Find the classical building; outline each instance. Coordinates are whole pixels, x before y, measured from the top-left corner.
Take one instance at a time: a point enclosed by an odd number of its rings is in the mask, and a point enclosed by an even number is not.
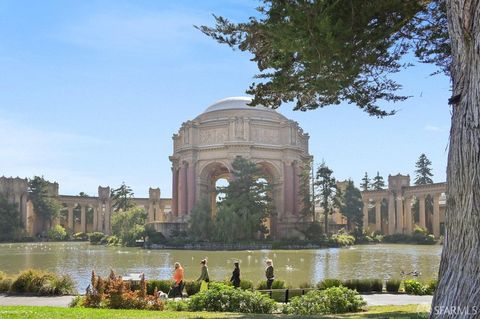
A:
[[[437,237],[443,234],[443,228],[444,220],[446,183],[438,183],[415,186],[410,186],[410,175],[397,175],[388,177],[388,189],[366,191],[362,193],[364,204],[364,216],[363,227],[368,230],[381,232],[385,234],[411,234],[415,225],[426,228]],[[418,202],[418,218],[416,218],[412,212],[412,207]],[[430,209],[426,209],[428,201],[431,205]]]
[[[110,196],[110,187],[98,187],[98,196],[81,196],[59,195],[59,187],[58,183],[49,183],[49,194],[57,198],[64,208],[59,219],[55,220],[53,224],[60,224],[73,233],[84,232],[93,232],[97,231],[110,234],[111,230],[110,226],[112,211],[112,200]],[[34,237],[47,229],[43,219],[35,213],[34,208],[28,194],[28,179],[0,177],[0,194],[6,197],[9,202],[17,204],[21,217],[23,226],[27,234]],[[148,222],[153,223],[167,223],[173,219],[171,212],[171,199],[160,199],[160,189],[149,188],[149,198],[134,198],[133,200],[137,206],[144,208],[148,215]]]
[[[309,137],[299,126],[297,122],[290,120],[275,110],[259,106],[255,107],[247,106],[251,99],[242,97],[235,97],[221,100],[210,106],[193,120],[183,123],[178,133],[173,136],[174,150],[171,157],[173,178],[172,187],[172,214],[177,217],[177,222],[186,222],[192,209],[200,198],[206,197],[211,200],[214,214],[216,198],[216,182],[220,179],[231,179],[232,163],[236,156],[241,156],[254,162],[263,170],[264,176],[272,188],[272,195],[275,211],[269,219],[268,226],[273,238],[296,236],[295,226],[299,219],[300,202],[299,193],[299,176],[302,163],[311,159],[308,150]]]

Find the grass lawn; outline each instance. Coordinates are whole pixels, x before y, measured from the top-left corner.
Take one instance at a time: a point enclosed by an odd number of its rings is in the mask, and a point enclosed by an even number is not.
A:
[[[40,307],[16,306],[10,306],[0,307],[0,318],[3,319],[96,319],[104,318],[125,319],[145,319],[154,318],[163,319],[212,318],[251,318],[256,319],[279,318],[289,318],[293,319],[300,318],[347,318],[351,319],[356,318],[429,318],[426,312],[418,314],[416,305],[410,305],[408,306],[388,306],[370,307],[368,312],[354,314],[330,316],[316,316],[308,317],[277,315],[263,315],[241,314],[222,313],[200,312],[175,312],[165,311],[161,312],[130,310],[85,309],[76,308],[72,309],[68,308]]]

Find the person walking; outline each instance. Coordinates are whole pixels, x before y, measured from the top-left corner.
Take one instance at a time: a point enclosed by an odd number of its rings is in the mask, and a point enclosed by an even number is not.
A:
[[[235,267],[233,271],[232,276],[230,280],[235,288],[239,288],[240,286],[240,273],[239,262],[237,261],[233,263]]]
[[[184,270],[180,263],[176,261],[175,266],[175,268],[173,276],[173,280],[175,281],[174,287],[173,285],[172,290],[173,298],[174,298],[178,296],[183,297],[182,293],[184,285]]]
[[[201,282],[200,291],[200,292],[204,291],[208,289],[209,278],[209,274],[207,264],[207,260],[205,259],[203,259],[200,264],[201,264],[201,272],[200,276],[197,280],[197,282]]]
[[[267,288],[269,291],[272,287],[273,282],[275,278],[274,275],[274,271],[273,264],[272,260],[269,259],[265,261],[267,266],[265,270],[265,273],[267,281]]]

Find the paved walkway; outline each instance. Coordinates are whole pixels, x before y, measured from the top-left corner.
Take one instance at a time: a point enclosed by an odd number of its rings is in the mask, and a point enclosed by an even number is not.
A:
[[[0,294],[0,306],[41,306],[64,307],[68,307],[68,305],[74,297],[72,296],[51,297],[17,296],[8,296]],[[421,296],[401,295],[379,294],[375,294],[373,295],[362,295],[369,306],[396,305],[423,304],[430,304],[432,300],[432,296]]]

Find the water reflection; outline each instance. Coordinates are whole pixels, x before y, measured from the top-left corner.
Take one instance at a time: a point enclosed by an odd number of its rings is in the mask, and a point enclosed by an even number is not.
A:
[[[20,269],[37,268],[71,275],[77,281],[79,290],[83,291],[88,284],[91,270],[95,269],[99,274],[106,276],[112,268],[119,274],[134,272],[144,272],[148,278],[167,279],[171,277],[173,264],[177,261],[184,265],[186,278],[192,280],[198,277],[200,270],[200,261],[208,257],[211,279],[218,280],[229,278],[233,269],[233,261],[239,259],[242,277],[257,282],[264,279],[264,260],[273,259],[276,277],[294,286],[304,282],[315,283],[325,278],[351,279],[356,278],[381,278],[400,277],[401,271],[410,272],[415,270],[422,273],[421,279],[427,280],[436,277],[441,253],[441,246],[387,245],[358,246],[342,249],[303,250],[295,251],[278,250],[209,252],[205,251],[159,250],[152,251],[135,248],[94,246],[84,243],[39,243],[37,244],[0,244],[0,270],[9,273],[17,273]]]

